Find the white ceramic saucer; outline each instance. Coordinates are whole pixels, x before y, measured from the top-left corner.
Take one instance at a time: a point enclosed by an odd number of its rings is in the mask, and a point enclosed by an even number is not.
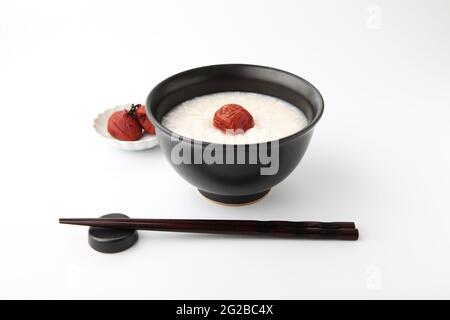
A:
[[[103,137],[109,144],[115,147],[123,150],[132,151],[138,151],[143,150],[150,149],[158,145],[158,141],[155,135],[144,133],[143,137],[136,141],[124,141],[118,140],[111,136],[107,130],[107,126],[108,120],[111,114],[116,111],[123,109],[130,109],[131,103],[126,105],[120,105],[113,108],[108,109],[101,113],[95,118],[93,126],[97,133]]]

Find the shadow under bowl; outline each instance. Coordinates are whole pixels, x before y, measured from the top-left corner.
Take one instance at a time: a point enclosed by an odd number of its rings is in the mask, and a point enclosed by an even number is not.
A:
[[[165,156],[174,169],[186,180],[199,189],[201,194],[212,200],[230,204],[241,204],[255,201],[268,193],[270,189],[288,176],[296,167],[302,158],[312,137],[314,127],[322,116],[324,105],[322,96],[314,86],[302,78],[282,70],[262,66],[238,64],[225,64],[197,68],[179,73],[159,83],[149,94],[146,103],[146,111],[155,127],[160,146]],[[226,91],[254,92],[271,96],[287,101],[301,110],[308,120],[308,125],[300,131],[276,141],[266,144],[224,145],[198,141],[177,135],[162,124],[163,117],[174,107],[185,101],[199,96]],[[210,164],[196,161],[195,155],[204,153],[207,147],[222,151],[218,153],[223,160]],[[185,161],[174,160],[173,154],[180,150]],[[257,158],[256,164],[250,160],[255,153]],[[238,154],[245,155],[245,160],[238,158]],[[264,159],[260,158],[261,152],[266,155]],[[267,156],[271,158],[271,163],[267,163]]]

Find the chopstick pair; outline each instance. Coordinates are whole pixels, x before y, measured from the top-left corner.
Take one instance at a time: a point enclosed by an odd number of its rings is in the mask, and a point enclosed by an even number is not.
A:
[[[319,239],[357,240],[359,236],[358,230],[353,222],[328,222],[306,221],[301,222],[287,221],[268,221],[246,220],[215,220],[193,219],[142,219],[120,218],[61,218],[58,223],[65,224],[118,229],[148,230],[155,231],[182,232],[216,234],[244,235],[257,236],[268,236],[282,238]]]

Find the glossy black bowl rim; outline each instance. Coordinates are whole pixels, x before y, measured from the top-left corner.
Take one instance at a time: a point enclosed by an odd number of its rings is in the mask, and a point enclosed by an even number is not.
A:
[[[324,100],[319,90],[307,80],[297,75],[287,71],[271,67],[251,64],[217,64],[211,65],[189,69],[173,75],[158,83],[151,91],[148,96],[147,101],[151,100],[151,98],[155,91],[169,82],[188,73],[195,71],[203,71],[211,68],[227,66],[228,67],[253,67],[272,70],[290,75],[299,80],[302,81],[314,91],[316,92],[320,100],[317,111],[311,122],[309,122],[307,126],[301,130],[288,136],[282,138],[278,140],[280,144],[290,141],[311,131],[322,117],[324,110]],[[181,137],[185,140],[191,141],[197,144],[201,144],[204,146],[213,144],[220,145],[225,145],[217,143],[205,141],[200,141],[192,138],[186,137],[174,132],[161,124],[154,116],[150,109],[147,102],[146,104],[146,111],[153,125],[165,133],[171,136]],[[257,145],[261,143],[254,143],[252,144],[240,144],[246,146]],[[233,146],[238,144],[229,144]]]

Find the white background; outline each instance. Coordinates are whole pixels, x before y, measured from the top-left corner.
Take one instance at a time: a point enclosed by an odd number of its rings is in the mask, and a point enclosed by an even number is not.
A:
[[[450,89],[450,1],[195,1],[0,1],[0,136],[1,142],[0,175],[0,298],[404,298],[450,298]],[[325,112],[307,152],[298,168],[260,203],[234,209],[206,201],[170,167],[158,149],[135,153],[114,150],[97,136],[91,125],[96,114],[120,103],[142,102],[155,84],[174,73],[196,66],[234,62],[268,65],[293,72],[311,81],[324,94]],[[327,220],[355,220],[362,234],[359,242],[253,239],[198,235],[141,232],[138,244],[126,252],[113,255],[98,254],[88,246],[86,228],[58,225],[57,217],[95,217],[112,212],[123,212],[133,217]]]

